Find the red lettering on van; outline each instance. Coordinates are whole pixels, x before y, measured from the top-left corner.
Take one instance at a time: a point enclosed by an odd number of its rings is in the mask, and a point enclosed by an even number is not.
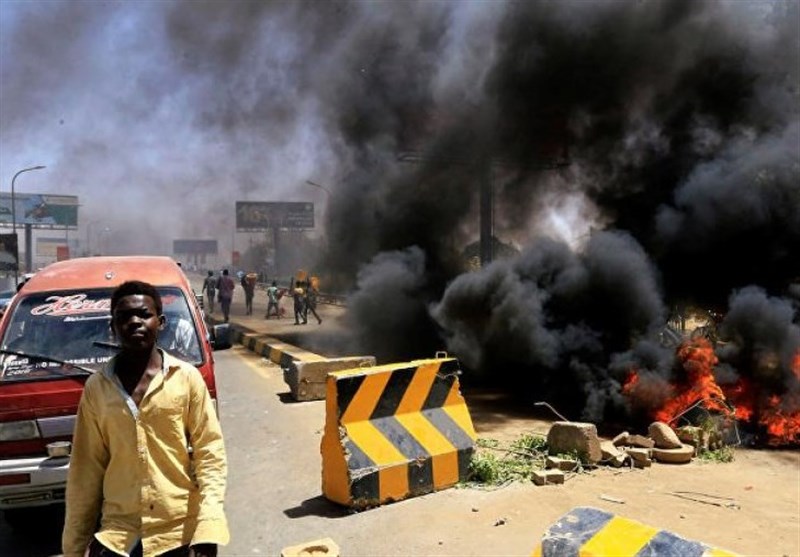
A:
[[[110,312],[110,299],[87,300],[87,294],[73,294],[65,296],[50,296],[44,301],[49,302],[32,308],[31,315],[60,316],[76,315],[90,313]]]

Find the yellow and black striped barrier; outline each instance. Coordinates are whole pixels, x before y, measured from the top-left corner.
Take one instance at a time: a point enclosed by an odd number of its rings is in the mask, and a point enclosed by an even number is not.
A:
[[[357,508],[366,508],[449,487],[466,478],[476,436],[468,409],[459,389],[458,362],[453,358],[430,359],[334,372],[327,376],[326,421],[321,447],[323,463],[322,486],[325,497],[341,504]]]
[[[588,507],[578,507],[569,512],[552,525],[544,535],[540,544],[534,551],[531,557],[599,557],[604,556],[627,557],[663,556],[680,557],[735,557],[736,554],[677,536],[673,533],[646,525],[637,521],[617,516],[610,512]]]

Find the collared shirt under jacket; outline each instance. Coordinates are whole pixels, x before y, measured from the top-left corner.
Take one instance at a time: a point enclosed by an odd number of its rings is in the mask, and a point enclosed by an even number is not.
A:
[[[201,543],[227,544],[229,536],[223,505],[226,481],[226,456],[220,425],[209,393],[200,373],[195,367],[160,351],[163,358],[162,372],[153,378],[138,408],[123,388],[114,371],[114,358],[100,371],[88,379],[79,405],[67,485],[67,511],[62,543],[65,557],[82,557],[93,535],[108,548],[125,556],[140,539],[146,556],[157,555],[180,546]]]

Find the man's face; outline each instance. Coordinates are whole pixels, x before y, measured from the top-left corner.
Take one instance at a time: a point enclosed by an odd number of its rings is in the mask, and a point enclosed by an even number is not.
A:
[[[149,296],[138,294],[126,296],[120,299],[114,311],[112,318],[112,326],[116,336],[124,350],[140,352],[152,350],[156,342],[158,334],[164,325],[164,315],[158,315],[154,300]]]

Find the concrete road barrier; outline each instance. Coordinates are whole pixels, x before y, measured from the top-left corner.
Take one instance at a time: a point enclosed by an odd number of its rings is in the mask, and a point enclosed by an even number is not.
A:
[[[437,358],[330,373],[327,378],[326,421],[321,447],[323,464],[322,483],[323,494],[332,501],[355,508],[366,508],[449,487],[466,479],[476,436],[466,403],[460,392],[457,361],[452,358]]]
[[[589,507],[578,507],[563,516],[549,528],[543,537],[541,543],[533,552],[532,557],[597,557],[609,555],[620,557],[643,557],[647,556],[672,557],[735,557],[735,554],[678,536],[670,532],[649,526],[633,520],[617,516],[612,513]]]
[[[375,356],[351,356],[347,357],[309,361],[292,360],[284,370],[284,380],[289,386],[293,398],[298,401],[323,400],[326,395],[326,378],[328,373],[356,368],[374,367],[376,363]]]
[[[324,357],[262,334],[250,331],[240,326],[232,326],[231,331],[231,341],[242,345],[249,350],[285,368],[290,366],[293,361],[316,361],[325,360]]]

